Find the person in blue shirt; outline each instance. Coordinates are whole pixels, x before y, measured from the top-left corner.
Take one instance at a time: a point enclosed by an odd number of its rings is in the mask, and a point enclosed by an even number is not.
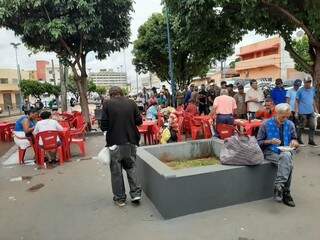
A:
[[[298,79],[297,79],[294,81],[293,88],[287,91],[286,98],[287,98],[287,102],[290,106],[291,111],[291,115],[289,119],[297,126],[298,122],[298,120],[295,116],[295,110],[296,96],[297,92],[301,86],[302,84],[302,80]]]
[[[156,101],[152,101],[151,100],[150,105],[146,112],[146,116],[147,120],[156,120],[158,115],[158,110],[157,103]]]
[[[188,91],[187,92],[184,100],[185,108],[187,106],[191,98],[192,93],[194,90],[194,86],[195,85],[191,84]]]
[[[33,133],[32,135],[36,122],[36,118],[38,117],[38,113],[36,109],[35,108],[31,108],[26,115],[21,116],[16,122],[15,124],[14,135],[14,141],[17,146],[22,149],[26,149],[31,146],[30,145],[30,141],[34,143]]]
[[[314,142],[315,128],[315,117],[314,113],[318,113],[318,110],[316,106],[316,102],[315,99],[316,95],[315,88],[312,87],[312,80],[307,78],[304,82],[304,87],[300,88],[297,93],[296,95],[296,99],[295,112],[298,117],[299,122],[297,130],[298,140],[301,145],[303,144],[302,137],[301,139],[302,131],[305,128],[304,124],[307,120],[307,123],[309,127],[309,145],[316,147],[318,145]]]
[[[277,105],[282,103],[286,103],[286,91],[283,87],[283,83],[282,79],[279,78],[275,80],[276,87],[271,91],[271,97],[273,101],[274,104]]]

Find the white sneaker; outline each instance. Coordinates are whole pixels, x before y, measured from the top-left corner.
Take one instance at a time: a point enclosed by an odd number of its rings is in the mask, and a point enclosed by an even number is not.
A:
[[[139,203],[141,199],[141,196],[137,196],[133,198],[132,197],[131,202],[135,203]]]

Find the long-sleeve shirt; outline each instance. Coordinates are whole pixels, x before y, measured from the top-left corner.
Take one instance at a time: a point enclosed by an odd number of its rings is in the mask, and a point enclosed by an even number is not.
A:
[[[142,125],[142,118],[139,112],[138,108],[136,104],[133,100],[128,99],[124,97],[116,97],[106,101],[105,102],[103,107],[101,123],[101,129],[106,132],[106,138],[107,146],[119,145],[123,145],[129,143],[139,146],[140,136],[137,126]]]
[[[257,139],[258,143],[262,150],[264,150],[266,149],[268,145],[266,145],[265,146],[264,141],[267,140],[267,121],[266,121],[260,126],[259,131],[257,137]],[[290,126],[291,140],[297,139],[297,135],[296,130],[294,125],[290,120]],[[283,145],[284,140],[283,138],[283,134],[284,130],[283,129],[283,125],[281,125],[280,127],[279,125],[280,131],[280,138],[282,139],[279,139]]]

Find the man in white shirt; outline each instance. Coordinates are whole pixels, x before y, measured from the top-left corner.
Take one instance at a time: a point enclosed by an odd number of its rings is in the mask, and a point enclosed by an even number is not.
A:
[[[53,119],[51,119],[51,112],[47,111],[45,111],[40,114],[40,117],[43,120],[41,120],[36,123],[35,128],[33,132],[36,136],[37,133],[48,131],[63,131],[63,127],[57,121]],[[48,152],[47,157],[49,161],[49,163],[55,163],[56,161],[56,156],[55,152]],[[41,145],[43,144],[42,139],[39,139],[39,145]],[[57,139],[57,141],[60,141],[60,139]]]
[[[41,120],[36,123],[35,128],[33,133],[36,134],[40,132],[49,131],[63,131],[63,127],[56,121],[57,120],[51,119],[51,112],[47,111],[45,111],[40,114],[40,117],[43,120]]]
[[[262,104],[264,100],[264,95],[262,91],[258,89],[258,85],[256,80],[254,78],[250,83],[251,87],[246,94],[246,96],[245,100],[247,104],[247,110],[249,114],[250,119],[255,119],[256,117],[256,112],[258,112],[263,106]]]

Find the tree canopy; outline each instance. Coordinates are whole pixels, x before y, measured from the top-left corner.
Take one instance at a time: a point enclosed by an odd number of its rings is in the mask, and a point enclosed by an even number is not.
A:
[[[314,82],[319,89],[320,82],[320,1],[316,0],[235,0],[203,0],[199,1],[189,0],[165,0],[166,3],[175,14],[180,22],[184,22],[187,28],[182,30],[186,36],[186,40],[190,43],[194,42],[196,48],[202,48],[202,45],[207,43],[214,46],[216,37],[212,37],[212,34],[216,35],[216,25],[220,26],[220,31],[221,37],[226,39],[225,45],[227,48],[230,44],[239,42],[244,34],[250,30],[254,30],[258,33],[268,35],[279,34],[284,40],[286,44],[285,48],[290,54],[295,61],[304,71],[312,74]],[[308,50],[311,61],[309,61],[294,48],[293,36],[298,29],[303,30],[308,40]],[[215,52],[213,47],[210,52]]]
[[[22,40],[28,47],[42,51],[51,52],[55,52],[64,63],[71,67],[76,81],[76,85],[80,93],[80,100],[82,111],[86,118],[87,123],[90,125],[88,102],[86,95],[87,90],[86,56],[90,52],[95,52],[98,59],[103,59],[113,52],[117,51],[128,46],[130,34],[130,14],[132,10],[133,0],[110,0],[106,1],[96,0],[71,0],[67,1],[57,0],[26,0],[22,1],[18,0],[0,0],[0,26],[13,30]]]
[[[139,29],[138,38],[134,43],[133,55],[134,55],[133,63],[136,67],[136,71],[139,73],[146,73],[149,71],[156,74],[163,81],[169,81],[169,71],[168,48],[167,43],[166,20],[162,13],[154,13]],[[194,76],[205,75],[207,72],[211,61],[211,57],[198,54],[183,41],[183,37],[179,35],[178,27],[174,27],[174,15],[170,15],[169,19],[172,26],[170,30],[171,32],[171,37],[173,57],[174,67],[174,76],[178,85],[181,87],[186,84],[189,84]]]
[[[57,97],[61,94],[60,87],[58,86],[56,86],[46,82],[44,83],[42,83],[36,80],[22,80],[20,84],[20,86],[21,90],[25,97],[26,96],[32,96],[38,99],[41,99],[41,96],[46,93],[49,95],[53,95],[56,97]]]

